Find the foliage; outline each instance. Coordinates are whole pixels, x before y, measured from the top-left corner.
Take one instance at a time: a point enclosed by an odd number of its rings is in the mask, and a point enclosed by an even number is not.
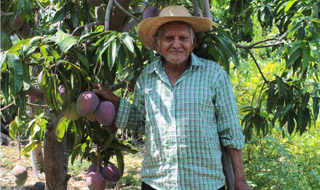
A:
[[[129,33],[101,32],[90,33],[79,39],[59,31],[54,36],[36,37],[21,42],[9,49],[6,55],[6,59],[3,63],[4,67],[8,66],[14,71],[21,71],[19,72],[10,72],[6,79],[10,82],[1,87],[7,89],[12,93],[4,94],[4,99],[15,98],[14,94],[24,93],[25,86],[37,85],[43,90],[45,95],[44,99],[50,107],[57,115],[63,110],[82,92],[92,88],[92,82],[111,84],[115,84],[116,80],[125,80],[129,83],[137,78],[136,68],[140,67],[144,63],[143,56],[139,56],[140,49],[133,43],[133,39]],[[93,155],[92,149],[96,151],[94,155],[101,161],[108,163],[110,156],[117,155],[119,164],[123,163],[121,154],[117,154],[117,151],[124,150],[134,153],[136,151],[125,144],[125,141],[117,141],[114,134],[109,134],[98,123],[91,123],[84,119],[73,122],[63,117],[60,121],[57,127],[57,137],[60,142],[68,132],[68,143],[69,151],[72,152],[71,162],[80,154],[83,158],[88,158]],[[35,84],[35,81],[29,80],[30,76],[22,72],[29,72],[22,69],[23,65],[42,66],[42,76],[39,84]],[[36,139],[41,141],[45,128],[38,127],[37,120],[31,120],[28,128],[31,138],[35,138],[35,133],[41,131],[40,136],[38,135]],[[61,97],[59,91],[59,85],[65,87],[67,92],[65,97]],[[36,147],[38,141],[34,141],[26,147],[27,152]],[[10,128],[13,136],[20,128],[12,124]],[[85,55],[80,44],[85,41],[87,46]],[[118,78],[115,77],[117,71],[119,74]],[[17,82],[21,87],[17,88]],[[87,42],[92,40],[92,44]],[[40,120],[43,115],[38,117]]]
[[[318,189],[319,187],[320,181],[319,152],[318,148],[320,135],[318,131],[312,130],[305,133],[301,136],[296,134],[291,138],[287,132],[285,138],[282,137],[282,130],[279,128],[275,128],[272,135],[268,135],[263,139],[254,138],[249,142],[244,150],[244,154],[246,173],[247,178],[250,180],[251,185],[257,189]]]
[[[72,163],[78,155],[83,159],[95,159],[107,163],[112,155],[118,155],[118,165],[124,165],[120,150],[135,152],[135,150],[124,141],[118,141],[115,134],[110,134],[98,124],[82,118],[72,122],[61,116],[61,112],[67,108],[81,92],[92,89],[92,83],[100,83],[114,87],[119,86],[123,89],[115,91],[117,95],[129,100],[132,98],[132,92],[136,80],[143,68],[154,59],[154,53],[141,44],[134,26],[128,30],[123,31],[134,19],[128,17],[123,11],[121,17],[114,17],[115,11],[106,17],[123,25],[117,28],[109,22],[111,30],[104,31],[104,26],[107,22],[98,22],[95,13],[96,7],[85,0],[36,0],[32,1],[18,0],[16,1],[1,1],[1,52],[0,57],[1,79],[1,103],[6,109],[1,110],[1,114],[14,114],[18,116],[11,124],[10,133],[13,138],[18,134],[26,134],[35,140],[26,147],[24,153],[33,149],[38,141],[43,139],[49,112],[54,113],[60,120],[56,132],[59,141],[67,138]],[[141,18],[144,6],[155,6],[160,8],[171,4],[182,4],[192,10],[196,5],[204,11],[207,2],[210,6],[210,10],[216,23],[211,31],[197,35],[198,44],[194,52],[199,56],[216,61],[230,74],[240,108],[240,117],[246,137],[246,142],[250,143],[258,137],[265,136],[268,143],[259,145],[272,147],[272,142],[281,141],[280,139],[272,140],[268,135],[276,128],[281,131],[282,136],[298,134],[303,135],[307,130],[317,127],[319,112],[320,86],[319,75],[320,3],[315,0],[276,0],[251,1],[247,0],[213,1],[198,0],[192,1],[131,1],[123,1],[128,4],[127,11]],[[23,40],[5,26],[11,16],[19,16],[33,28],[31,37]],[[26,111],[28,96],[36,93],[35,89],[40,90],[44,97],[35,101],[45,107],[36,106],[34,116],[27,116]],[[62,85],[66,90],[66,96],[62,97],[58,91]],[[257,178],[256,185],[263,187]],[[114,5],[113,12],[119,7]],[[284,154],[272,152],[272,155]],[[289,179],[283,179],[290,185]],[[269,155],[264,155],[267,160]],[[252,163],[253,168],[257,163]],[[105,1],[104,6],[109,2]]]
[[[242,44],[235,44],[241,56],[240,63],[240,73],[250,73],[255,79],[258,72],[261,79],[257,86],[252,83],[245,83],[251,87],[249,89],[241,84],[235,84],[243,86],[241,91],[250,90],[244,95],[247,97],[251,95],[251,99],[243,105],[241,119],[247,140],[251,138],[253,134],[265,136],[277,122],[281,128],[286,129],[291,135],[294,131],[298,131],[302,134],[308,126],[315,126],[319,113],[319,72],[318,59],[319,51],[317,51],[319,44],[319,3],[315,1],[311,1],[308,3],[304,1],[289,1],[271,2],[270,1],[253,3],[234,19],[235,13],[230,19],[232,23],[221,21],[228,27],[234,26],[235,22],[240,20],[247,25],[238,30],[231,30],[234,41],[238,41]],[[277,72],[272,73],[273,76],[267,75],[264,62],[273,63],[278,67]],[[252,10],[257,11],[246,19],[242,16]],[[257,69],[253,72],[249,71],[254,68],[245,62],[253,63]],[[254,40],[257,41],[247,45],[241,45]],[[300,23],[309,23],[304,26]],[[266,43],[270,41],[274,41],[271,43]],[[229,17],[225,19],[228,21]]]

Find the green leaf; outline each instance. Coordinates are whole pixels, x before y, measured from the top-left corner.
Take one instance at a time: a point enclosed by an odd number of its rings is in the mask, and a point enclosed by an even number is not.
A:
[[[312,98],[313,100],[313,109],[314,121],[318,121],[317,120],[319,113],[319,100],[320,98],[318,97],[314,97]]]
[[[124,49],[128,49],[126,47],[122,46],[120,46],[120,48],[118,52],[118,59],[120,63],[120,64],[123,68],[125,67],[127,62],[126,61],[126,50]]]
[[[120,171],[121,175],[122,176],[124,172],[124,160],[123,155],[121,150],[115,150],[115,152],[117,159],[118,167]]]
[[[11,94],[15,97],[17,97],[22,88],[23,84],[23,67],[21,62],[18,56],[14,54],[10,54],[6,56],[6,62],[8,65],[10,72],[10,88]]]
[[[1,31],[1,44],[0,48],[2,52],[3,50],[5,51],[11,48],[12,46],[12,42],[10,36],[5,32]]]
[[[280,77],[276,77],[276,81],[278,88],[279,93],[278,94],[278,98],[281,98],[282,95],[285,94],[285,89],[284,84],[281,78]]]
[[[128,35],[127,34],[123,40],[124,43],[129,50],[130,51],[133,53],[134,53],[134,46],[132,41],[134,40]]]
[[[125,141],[112,141],[111,145],[110,147],[115,149],[120,150],[126,151],[130,153],[134,154],[138,152],[135,148],[131,147],[128,143],[125,143]]]
[[[30,38],[28,39],[19,41],[12,46],[8,51],[8,54],[18,53],[16,52],[24,47],[22,46],[28,45],[31,40]]]
[[[55,37],[57,38],[52,38],[50,39],[58,44],[60,49],[62,53],[66,53],[71,47],[78,43],[78,39],[80,38],[76,36],[72,36],[63,32],[60,30],[56,33]]]
[[[53,25],[55,23],[63,20],[65,16],[64,13],[64,7],[62,7],[57,11],[56,11],[51,21]]]
[[[110,146],[112,141],[115,139],[116,135],[116,133],[112,133],[114,134],[110,134],[110,136],[105,141],[102,145],[101,151],[102,150],[103,151],[107,150]]]
[[[288,55],[288,60],[286,66],[286,68],[289,68],[294,62],[295,61],[296,61],[298,57],[300,57],[302,53],[302,49],[300,47],[301,43],[295,43],[290,49]]]
[[[46,49],[47,45],[42,45],[41,47],[40,45],[40,49],[39,47],[42,57],[47,58],[48,54],[47,51],[47,47]]]
[[[103,38],[106,36],[105,32],[91,32],[86,34],[85,34],[80,37],[79,42],[82,42],[89,39],[92,39],[101,35],[102,35],[102,39]]]
[[[289,1],[288,1],[285,7],[285,12],[288,12],[292,6],[297,0],[291,0]]]
[[[222,32],[220,32],[218,33],[224,36],[224,38],[222,38],[218,36],[216,36],[216,39],[219,40],[220,44],[219,42],[220,46],[218,47],[222,48],[226,57],[225,59],[228,60],[230,56],[231,57],[232,57],[236,64],[238,64],[238,58],[236,56],[236,52],[231,40],[226,39],[227,35]],[[220,56],[222,56],[221,54]]]
[[[310,54],[310,50],[309,46],[307,46],[303,49],[303,53],[302,58],[303,58],[302,67],[301,73],[303,73],[307,70],[308,66],[310,63],[311,56]]]
[[[314,22],[320,24],[320,19],[318,18],[313,18],[309,21]]]
[[[273,106],[275,102],[274,100],[275,98],[275,89],[274,84],[270,84],[268,92],[267,103],[267,112],[270,113],[272,109],[274,106]]]
[[[1,84],[0,82],[1,88],[1,95],[3,95],[4,99],[7,100],[8,100],[9,96],[9,79],[10,75],[8,71],[5,71],[1,72]]]
[[[63,138],[64,138],[65,132],[66,132],[70,122],[70,120],[65,117],[62,117],[62,118],[59,122],[57,126],[56,131],[57,140],[58,142],[62,142]]]
[[[117,40],[113,40],[115,41],[112,41],[110,46],[108,50],[108,66],[110,70],[113,68],[115,61],[118,55],[118,53],[120,46],[120,42]]]
[[[286,105],[283,109],[281,113],[281,115],[283,118],[286,114],[287,115],[288,112],[292,109],[293,105],[294,104],[290,104]]]
[[[308,107],[308,103],[310,98],[310,93],[307,92],[304,96],[302,102],[302,108],[303,110],[307,108]]]
[[[23,75],[23,91],[27,91],[30,87],[31,85],[31,81],[29,73],[29,65],[26,63],[24,63],[23,66],[23,72],[24,70]]]
[[[31,15],[32,11],[32,1],[28,0],[18,0],[17,5],[17,12],[20,16],[22,14],[26,17],[31,17],[28,15]]]
[[[6,55],[8,54],[5,54],[1,53],[0,56],[0,69],[2,70],[3,65],[6,59]]]
[[[14,120],[10,122],[9,127],[9,136],[15,140],[18,138],[16,138],[18,134],[18,132],[20,127],[19,127],[17,122]]]
[[[82,69],[85,73],[87,76],[90,72],[90,67],[88,59],[83,55],[79,53],[77,53],[78,57],[80,60],[81,64],[84,68],[84,70]]]
[[[34,140],[28,144],[23,148],[22,153],[24,155],[35,149],[38,145],[38,141],[36,140]]]
[[[28,136],[34,137],[37,132],[41,130],[41,125],[40,127],[37,121],[37,119],[33,119],[33,120],[29,122],[27,133],[30,135]]]
[[[76,147],[75,146],[72,152],[71,159],[71,163],[73,164],[76,157],[79,153],[81,149],[81,144],[77,144]]]
[[[215,2],[217,3],[219,7],[222,7],[224,2],[224,0],[216,0]]]

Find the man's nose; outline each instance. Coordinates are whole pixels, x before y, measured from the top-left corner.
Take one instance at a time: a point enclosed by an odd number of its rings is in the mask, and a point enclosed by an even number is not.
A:
[[[172,47],[177,48],[179,48],[181,45],[179,38],[174,38],[174,39]]]

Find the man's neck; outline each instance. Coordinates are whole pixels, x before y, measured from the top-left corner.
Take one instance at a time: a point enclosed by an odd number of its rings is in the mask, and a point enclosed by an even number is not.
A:
[[[171,63],[163,59],[162,60],[163,68],[164,68],[166,72],[175,73],[181,73],[181,74],[186,70],[187,70],[190,65],[190,61],[191,59],[189,56],[189,60],[188,58],[187,62],[183,63]]]
[[[177,64],[171,63],[170,63],[164,60],[162,63],[163,63],[163,67],[169,79],[172,86],[173,87],[175,83],[184,72],[185,71],[187,70],[190,65],[190,57],[186,63]]]

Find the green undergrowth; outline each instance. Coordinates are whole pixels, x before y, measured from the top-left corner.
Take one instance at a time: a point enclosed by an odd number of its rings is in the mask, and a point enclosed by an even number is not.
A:
[[[244,161],[244,165],[247,179],[252,187],[258,190],[268,190],[272,189],[281,190],[309,190],[320,189],[320,132],[315,127],[301,136],[297,134],[290,137],[288,134],[284,133],[279,129],[275,129],[272,134],[270,134],[264,138],[252,140],[246,144],[244,151],[243,149]]]

